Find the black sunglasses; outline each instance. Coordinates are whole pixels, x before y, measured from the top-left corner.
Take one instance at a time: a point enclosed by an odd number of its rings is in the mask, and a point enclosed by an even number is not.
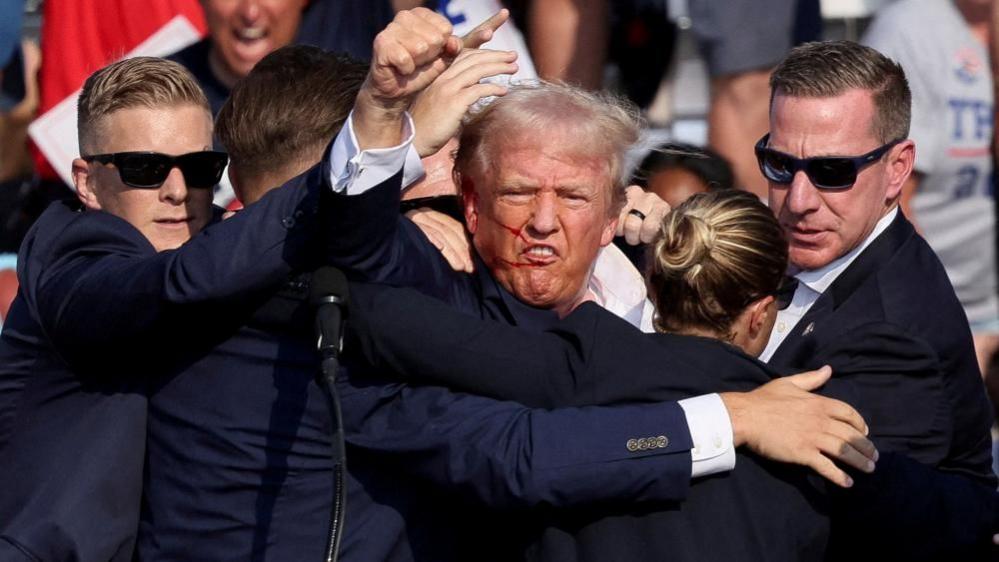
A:
[[[755,146],[755,151],[761,172],[770,181],[780,184],[790,184],[798,171],[803,171],[815,187],[826,190],[837,190],[850,188],[856,181],[857,175],[862,169],[880,159],[885,153],[904,139],[897,139],[861,156],[851,157],[816,157],[800,159],[768,147],[769,133],[761,138]]]
[[[83,156],[85,162],[97,162],[105,165],[112,164],[118,169],[120,180],[128,186],[144,189],[152,189],[159,188],[167,178],[174,166],[180,169],[188,187],[201,189],[212,188],[220,181],[229,157],[225,152],[211,151],[201,151],[175,156],[154,152],[124,152]]]
[[[775,301],[777,310],[784,310],[790,306],[799,283],[797,278],[789,276],[784,276],[778,288],[771,294],[775,297]]]

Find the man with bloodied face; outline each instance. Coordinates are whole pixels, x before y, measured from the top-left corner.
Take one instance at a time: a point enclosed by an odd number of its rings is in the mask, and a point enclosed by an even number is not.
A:
[[[335,195],[333,224],[338,234],[332,262],[356,280],[414,287],[469,313],[535,331],[553,328],[580,304],[591,299],[637,326],[643,325],[644,286],[638,295],[604,279],[603,272],[622,268],[602,268],[602,251],[617,233],[648,243],[658,232],[664,210],[655,208],[657,199],[627,199],[622,173],[624,153],[638,139],[638,113],[622,102],[605,95],[553,83],[518,84],[493,95],[501,95],[464,118],[454,166],[455,181],[462,194],[464,216],[473,247],[473,273],[455,272],[424,233],[398,215],[400,192],[385,185],[366,187],[375,178],[399,175],[415,135],[404,108],[381,103],[370,79],[359,95],[351,118],[331,148],[330,165]],[[807,392],[825,379],[790,377],[746,393],[707,394],[679,401],[669,420],[658,422],[654,454],[675,457],[687,479],[731,470],[735,463],[735,448],[744,444],[774,460],[808,465],[834,482],[848,485],[849,479],[829,460],[861,459],[849,439],[835,439],[843,448],[823,446],[807,426],[826,415],[825,399]],[[443,126],[415,131],[426,146],[442,147],[455,131]],[[622,454],[636,457],[644,452],[635,443],[620,442]],[[385,131],[395,132],[376,144],[365,140]],[[518,350],[501,350],[496,353],[516,354]],[[637,306],[620,306],[638,300]]]
[[[588,296],[587,282],[600,249],[613,241],[618,221],[618,213],[625,199],[621,174],[622,149],[637,140],[632,115],[623,106],[602,102],[598,97],[566,87],[548,85],[512,91],[501,103],[495,103],[473,117],[465,127],[455,163],[455,173],[463,195],[466,220],[476,250],[501,285],[528,305],[553,310],[563,317]],[[624,219],[642,222],[641,209]]]

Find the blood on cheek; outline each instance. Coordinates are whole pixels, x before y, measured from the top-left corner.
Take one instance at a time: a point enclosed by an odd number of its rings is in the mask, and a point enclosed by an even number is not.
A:
[[[506,225],[497,221],[495,221],[498,225],[512,234],[516,238],[520,238],[523,242],[529,242],[523,234],[524,227],[516,228]]]
[[[518,228],[507,225],[491,217],[488,218],[493,222],[511,234],[514,238],[518,238],[525,243],[530,243],[524,234],[525,225]],[[536,267],[539,265],[528,262],[516,262],[505,259],[501,257],[496,257],[497,261],[509,267],[516,269],[530,267]]]

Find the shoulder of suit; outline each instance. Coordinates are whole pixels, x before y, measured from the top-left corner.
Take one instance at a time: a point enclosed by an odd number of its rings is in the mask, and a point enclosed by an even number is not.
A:
[[[917,309],[938,306],[945,302],[948,307],[961,307],[945,269],[935,252],[922,237],[915,233],[901,245],[887,262],[877,269],[876,277],[879,291],[887,307],[902,307],[906,309]]]
[[[49,206],[36,222],[26,236],[19,259],[28,264],[57,259],[64,253],[75,250],[85,250],[98,251],[103,248],[128,254],[151,254],[156,252],[153,247],[141,232],[125,220],[106,212],[83,210],[73,203],[60,201]]]

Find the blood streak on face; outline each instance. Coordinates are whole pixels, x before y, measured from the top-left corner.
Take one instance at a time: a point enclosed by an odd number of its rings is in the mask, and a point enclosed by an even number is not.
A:
[[[522,240],[526,243],[528,241],[523,234],[524,228],[514,228],[497,222],[497,225],[510,232],[514,238]],[[515,262],[506,260],[502,258],[497,258],[510,267],[516,268],[533,267],[534,264],[527,262]]]
[[[554,310],[564,316],[584,298],[591,269],[600,248],[612,240],[616,225],[611,194],[610,163],[605,155],[581,154],[565,150],[566,143],[532,141],[522,138],[514,147],[502,150],[486,174],[467,173],[463,175],[466,219],[476,249],[498,282],[520,300],[530,305]]]

